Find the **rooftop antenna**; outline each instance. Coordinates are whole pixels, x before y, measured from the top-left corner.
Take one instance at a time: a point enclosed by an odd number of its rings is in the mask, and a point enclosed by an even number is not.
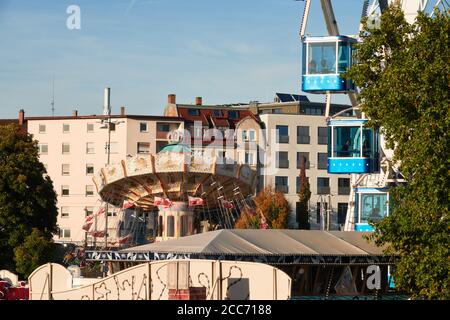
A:
[[[52,117],[54,117],[55,106],[54,97],[54,73],[52,76],[52,98],[51,105]]]

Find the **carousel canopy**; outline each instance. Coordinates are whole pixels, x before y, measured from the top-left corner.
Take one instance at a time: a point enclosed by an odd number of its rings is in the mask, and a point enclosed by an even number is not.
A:
[[[383,254],[383,248],[378,247],[364,239],[365,232],[353,232],[306,230],[292,230],[270,229],[266,230],[254,229],[222,229],[166,241],[148,244],[117,251],[87,251],[87,259],[97,261],[149,261],[179,258],[228,260],[239,261],[253,261],[271,264],[311,264],[358,265],[377,264],[391,265],[395,263],[396,256]]]
[[[273,229],[264,230],[254,229],[222,229],[166,241],[148,244],[125,249],[119,252],[161,252],[184,253],[225,254],[239,254],[276,255],[280,254],[311,255],[349,255],[353,256],[362,255],[372,255],[376,256],[383,255],[382,248],[369,243],[363,238],[364,232],[323,231],[315,230],[295,230]]]

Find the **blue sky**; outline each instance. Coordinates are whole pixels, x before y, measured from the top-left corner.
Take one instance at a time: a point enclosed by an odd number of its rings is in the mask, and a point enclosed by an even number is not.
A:
[[[81,115],[102,113],[103,87],[110,86],[113,113],[117,113],[120,106],[125,105],[129,114],[162,114],[169,93],[176,93],[178,103],[193,103],[196,96],[202,96],[205,104],[245,102],[256,100],[263,102],[272,100],[276,92],[300,93],[301,44],[298,35],[299,25],[304,3],[291,0],[70,0],[0,0],[0,118],[15,118],[19,109],[24,108],[28,116],[51,115],[52,76],[55,76],[55,115],[66,115],[76,108]],[[335,12],[342,34],[356,34],[363,0],[335,0]],[[307,33],[316,35],[327,34],[318,0],[313,2]],[[67,6],[77,4],[81,9],[81,30],[69,30],[66,26]],[[347,101],[346,96],[336,96],[333,101],[342,103]],[[309,98],[315,101],[324,101],[324,96],[316,95]]]

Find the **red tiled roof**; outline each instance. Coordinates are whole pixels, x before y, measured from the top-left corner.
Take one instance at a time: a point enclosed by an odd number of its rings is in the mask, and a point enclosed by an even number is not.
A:
[[[194,106],[185,107],[183,106],[177,106],[179,116],[188,122],[201,121],[203,126],[214,127],[225,127],[234,128],[237,123],[246,117],[250,116],[258,122],[260,121],[256,118],[250,110],[242,109],[237,109],[225,108],[221,109],[216,107],[212,108],[201,106],[196,107]],[[229,115],[229,111],[235,111],[239,113],[238,117],[231,119]],[[198,110],[199,115],[190,115],[188,110]],[[213,111],[217,111],[220,110],[221,112],[221,117],[214,116]]]

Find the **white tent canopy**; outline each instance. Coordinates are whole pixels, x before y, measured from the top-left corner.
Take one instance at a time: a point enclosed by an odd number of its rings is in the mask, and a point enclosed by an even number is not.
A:
[[[267,230],[249,229],[222,229],[166,241],[153,243],[122,250],[118,253],[138,253],[151,252],[156,253],[160,252],[165,253],[190,254],[259,255],[267,256],[276,255],[292,255],[325,256],[329,255],[336,256],[383,256],[383,249],[367,241],[363,236],[368,233],[358,232],[301,230],[293,230],[271,229]]]

